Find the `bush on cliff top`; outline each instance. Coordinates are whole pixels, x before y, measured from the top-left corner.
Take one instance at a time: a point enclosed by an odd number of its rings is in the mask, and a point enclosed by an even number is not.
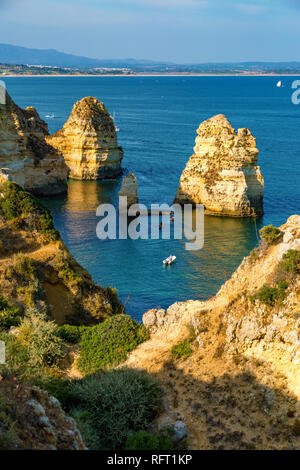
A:
[[[72,416],[76,418],[85,442],[90,449],[108,450],[120,449],[132,433],[142,430],[146,430],[152,422],[162,407],[162,388],[150,376],[138,371],[124,368],[93,375],[74,383],[69,393],[68,404],[72,411]]]
[[[195,331],[193,327],[190,327],[190,332],[188,338],[178,344],[173,346],[171,350],[172,358],[175,360],[181,359],[186,359],[192,355],[193,351],[191,344],[195,341],[196,337],[196,335]]]
[[[128,353],[134,349],[141,343],[148,339],[149,335],[147,329],[127,315],[121,314],[114,316],[95,326],[88,329],[83,333],[80,345],[81,353],[78,362],[79,369],[84,373],[92,373],[106,368],[113,365],[117,365],[126,360]]]
[[[29,356],[29,363],[34,367],[39,367],[56,365],[60,359],[64,356],[63,346],[63,342],[61,338],[57,337],[56,333],[57,329],[57,325],[52,321],[47,321],[46,315],[31,307],[26,313],[18,329],[17,340],[28,350]]]
[[[22,222],[26,223],[27,228],[31,230],[36,230],[45,236],[50,241],[59,240],[59,234],[55,229],[53,221],[49,210],[44,207],[37,199],[28,192],[24,190],[18,185],[12,182],[5,182],[0,187],[1,198],[0,199],[0,214],[8,221],[12,221],[15,226],[18,220],[18,227],[20,228],[23,224]]]
[[[268,244],[271,244],[278,239],[281,232],[279,228],[272,226],[274,225],[270,225],[262,228],[259,233],[263,241],[264,241]]]
[[[280,281],[277,283],[277,287],[272,287],[267,284],[261,287],[261,289],[252,297],[252,301],[257,299],[265,304],[270,306],[274,306],[277,301],[283,301],[286,295],[286,291],[288,287],[288,283],[284,281]]]

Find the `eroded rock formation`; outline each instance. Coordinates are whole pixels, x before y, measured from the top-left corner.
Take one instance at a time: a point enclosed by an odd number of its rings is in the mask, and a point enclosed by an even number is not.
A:
[[[36,110],[32,107],[22,109],[15,104],[8,94],[6,94],[6,104],[0,104],[0,183],[7,181],[15,181],[25,189],[30,191],[38,195],[50,195],[62,193],[67,191],[67,180],[68,169],[60,152],[55,149],[45,141],[45,137],[49,134],[47,124],[39,116]]]
[[[87,180],[91,180],[115,178],[122,173],[121,164],[123,156],[122,148],[118,146],[115,125],[113,119],[110,115],[102,102],[95,98],[91,97],[86,97],[75,103],[69,118],[61,130],[47,138],[47,142],[62,152],[66,163],[70,170],[70,178]]]
[[[127,206],[129,207],[134,204],[138,204],[138,185],[137,180],[133,172],[129,172],[124,178],[122,182],[121,190],[119,192],[119,196],[127,197]]]
[[[142,344],[130,355],[126,363],[128,367],[146,371],[162,383],[166,392],[165,411],[158,419],[157,426],[163,426],[166,422],[182,418],[187,426],[188,449],[298,449],[300,444],[300,294],[300,216],[296,215],[289,218],[286,224],[280,227],[282,235],[271,243],[262,243],[245,258],[237,270],[214,297],[206,301],[177,302],[167,309],[153,309],[144,314],[143,321],[151,333],[151,340]]]
[[[53,396],[35,386],[30,386],[29,384],[21,383],[15,379],[1,377],[0,386],[0,396],[2,405],[9,417],[9,422],[11,429],[1,423],[0,430],[1,450],[85,450],[86,448],[75,420],[64,412],[58,400]]]
[[[196,144],[194,148],[194,153],[190,158],[181,176],[178,191],[174,202],[200,204],[205,206],[206,214],[227,216],[244,217],[259,216],[263,214],[263,204],[264,182],[260,167],[256,165],[259,151],[256,147],[256,140],[248,129],[240,129],[236,132],[224,115],[218,115],[202,123],[197,131]]]

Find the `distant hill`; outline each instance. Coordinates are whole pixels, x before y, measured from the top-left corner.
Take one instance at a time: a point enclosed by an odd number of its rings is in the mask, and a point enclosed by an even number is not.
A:
[[[158,65],[161,63],[149,60],[123,59],[96,59],[64,53],[53,49],[34,49],[6,44],[0,44],[0,63],[9,64],[22,64],[65,67],[87,68],[92,67],[114,67],[147,66],[153,66]],[[163,65],[167,65],[167,63],[163,63]]]
[[[99,59],[91,58],[64,53],[53,49],[35,49],[5,44],[0,44],[0,64],[3,64],[14,65],[12,64],[68,68],[87,70],[98,67],[117,68],[129,68],[135,72],[154,72],[171,73],[175,72],[190,73],[213,73],[222,74],[231,73],[242,74],[246,72],[253,73],[286,73],[291,74],[295,73],[300,74],[300,62],[251,62],[203,63],[177,64],[170,62],[146,60],[140,60],[131,58],[121,59]]]

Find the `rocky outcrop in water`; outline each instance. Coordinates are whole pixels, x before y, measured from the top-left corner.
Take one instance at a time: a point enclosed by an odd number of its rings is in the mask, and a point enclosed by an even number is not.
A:
[[[49,134],[47,124],[39,116],[36,110],[32,107],[22,109],[15,104],[8,94],[6,94],[6,104],[0,104],[0,183],[7,181],[15,181],[24,188],[38,195],[47,195],[59,194],[67,191],[67,184],[66,182],[68,171],[61,153],[46,142],[45,137]]]
[[[127,206],[129,207],[134,204],[138,204],[138,185],[137,180],[133,172],[129,172],[124,178],[122,182],[121,190],[119,192],[119,196],[127,197]]]
[[[70,178],[86,180],[108,179],[118,177],[122,172],[121,163],[123,156],[122,148],[118,146],[117,139],[117,135],[114,122],[112,118],[102,102],[95,98],[91,97],[86,97],[75,103],[69,118],[61,130],[47,138],[47,142],[62,152],[66,163],[70,171]]]
[[[196,144],[194,148],[194,153],[190,158],[181,176],[175,202],[182,204],[186,203],[201,204],[205,206],[206,214],[225,216],[244,217],[259,216],[263,214],[263,204],[264,182],[260,167],[256,165],[259,151],[256,147],[256,140],[248,129],[240,129],[236,132],[224,115],[218,115],[202,123],[197,131]]]

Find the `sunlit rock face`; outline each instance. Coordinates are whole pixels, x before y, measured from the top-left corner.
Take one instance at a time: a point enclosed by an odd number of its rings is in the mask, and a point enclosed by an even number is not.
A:
[[[6,95],[5,104],[0,104],[0,183],[7,181],[14,181],[24,188],[38,195],[50,195],[59,194],[67,191],[67,181],[68,169],[60,152],[47,143],[45,137],[49,134],[47,124],[39,116],[36,110],[32,106],[24,109],[17,106],[7,93]]]
[[[236,132],[224,115],[217,115],[201,124],[197,131],[194,153],[190,158],[181,176],[175,202],[182,204],[186,203],[201,204],[205,206],[206,214],[224,216],[244,217],[259,216],[263,214],[264,180],[259,166],[256,165],[259,151],[256,147],[256,140],[248,128],[240,129]]]
[[[118,192],[119,196],[127,197],[127,206],[129,207],[134,204],[138,204],[138,183],[136,178],[133,172],[129,172],[124,178],[122,182],[121,190]]]
[[[122,148],[118,146],[117,137],[114,121],[102,102],[95,98],[90,97],[86,97],[75,103],[69,118],[61,130],[47,138],[47,142],[62,152],[66,163],[70,171],[70,178],[85,180],[97,180],[114,178],[118,176],[122,173],[121,163],[123,156],[123,152]]]

